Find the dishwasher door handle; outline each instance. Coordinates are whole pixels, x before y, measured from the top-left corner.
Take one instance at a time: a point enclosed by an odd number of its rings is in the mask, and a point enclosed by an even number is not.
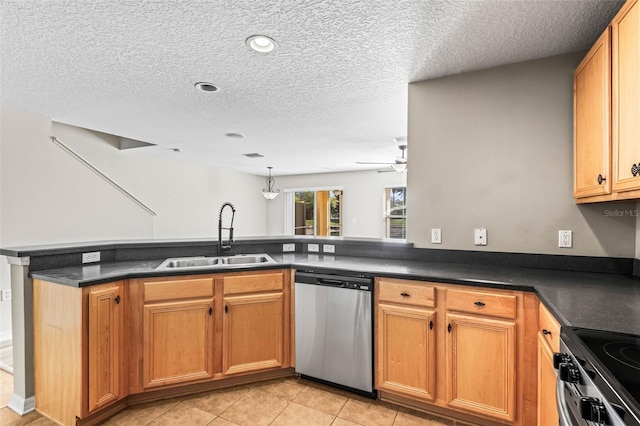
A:
[[[344,281],[340,280],[329,279],[323,278],[319,278],[318,280],[318,284],[334,287],[338,287],[340,288],[344,287]]]

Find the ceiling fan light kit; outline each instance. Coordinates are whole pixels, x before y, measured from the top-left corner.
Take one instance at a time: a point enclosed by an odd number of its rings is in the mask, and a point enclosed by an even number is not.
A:
[[[401,156],[396,158],[394,162],[355,162],[358,164],[381,165],[387,165],[391,167],[384,169],[377,170],[379,172],[389,172],[387,171],[405,172],[407,169],[407,159],[405,156],[405,152],[407,148],[407,141],[406,137],[397,137],[393,139],[398,145],[398,147],[401,151]]]

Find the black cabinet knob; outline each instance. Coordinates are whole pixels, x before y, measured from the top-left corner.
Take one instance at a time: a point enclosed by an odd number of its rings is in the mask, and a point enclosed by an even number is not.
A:
[[[640,163],[636,164],[635,163],[632,165],[631,172],[634,177],[640,175]]]
[[[117,295],[115,299],[116,304],[119,304],[121,300],[120,295]]]
[[[485,303],[480,301],[476,301],[475,303],[474,301],[474,305],[478,306],[479,307],[484,307],[485,305]]]
[[[600,424],[605,424],[608,418],[605,406],[599,399],[591,397],[580,397],[580,409],[581,417],[586,420]]]
[[[599,184],[601,185],[605,180],[606,182],[606,178],[605,178],[600,174],[599,174],[597,179],[598,183]]]
[[[580,378],[580,374],[578,368],[573,365],[574,364],[568,363],[561,363],[558,370],[559,374],[561,380],[570,383],[579,383]]]
[[[552,332],[546,329],[542,329],[541,331],[543,335],[551,335],[552,333]]]
[[[410,294],[405,292],[402,292],[400,295],[403,297],[410,297]]]

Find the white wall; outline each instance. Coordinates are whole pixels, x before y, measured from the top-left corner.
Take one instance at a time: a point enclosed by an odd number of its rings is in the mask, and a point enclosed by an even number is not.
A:
[[[284,176],[274,176],[276,180],[275,187],[284,191],[291,189],[340,187],[344,190],[343,203],[343,236],[348,237],[375,238],[384,238],[385,227],[383,218],[384,212],[384,187],[389,186],[402,186],[406,184],[406,174],[397,172],[379,173],[375,171],[346,172]],[[267,235],[272,236],[285,235],[284,223],[285,205],[285,198],[282,194],[275,199],[269,201],[267,209]],[[408,190],[408,199],[412,196]]]
[[[237,210],[234,224],[237,236],[266,235],[266,201],[260,194],[263,184],[263,177],[145,156],[142,151],[120,151],[114,148],[115,137],[52,122],[49,118],[2,107],[0,111],[0,244],[4,247],[51,243],[148,238],[217,237],[217,222],[220,205],[225,201],[233,202]],[[53,134],[158,213],[156,217],[150,215],[51,141]],[[1,302],[0,307],[0,338],[10,330],[10,302]],[[0,288],[10,288],[9,268],[5,258],[0,260]]]
[[[583,54],[570,54],[411,84],[409,90],[408,138],[412,163],[420,162],[421,167],[410,167],[408,174],[408,239],[419,247],[596,256],[634,257],[636,250],[636,219],[630,216],[614,217],[606,214],[607,209],[635,209],[635,203],[576,205],[573,199],[573,133],[572,74]],[[557,248],[558,230],[573,230],[574,247],[570,250]],[[488,246],[482,247],[473,245],[473,230],[476,226],[488,229]],[[431,245],[428,239],[429,228],[442,228],[442,245]]]

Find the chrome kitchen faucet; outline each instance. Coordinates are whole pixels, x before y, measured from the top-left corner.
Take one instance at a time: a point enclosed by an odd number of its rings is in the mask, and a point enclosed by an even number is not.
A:
[[[233,223],[235,212],[235,208],[230,202],[226,202],[222,204],[220,209],[218,225],[218,255],[220,255],[226,251],[231,251],[231,244],[233,241]],[[232,211],[231,222],[228,228],[222,228],[222,216],[224,210],[227,206],[231,208]],[[222,230],[225,229],[229,231],[229,238],[226,245],[222,242]]]

